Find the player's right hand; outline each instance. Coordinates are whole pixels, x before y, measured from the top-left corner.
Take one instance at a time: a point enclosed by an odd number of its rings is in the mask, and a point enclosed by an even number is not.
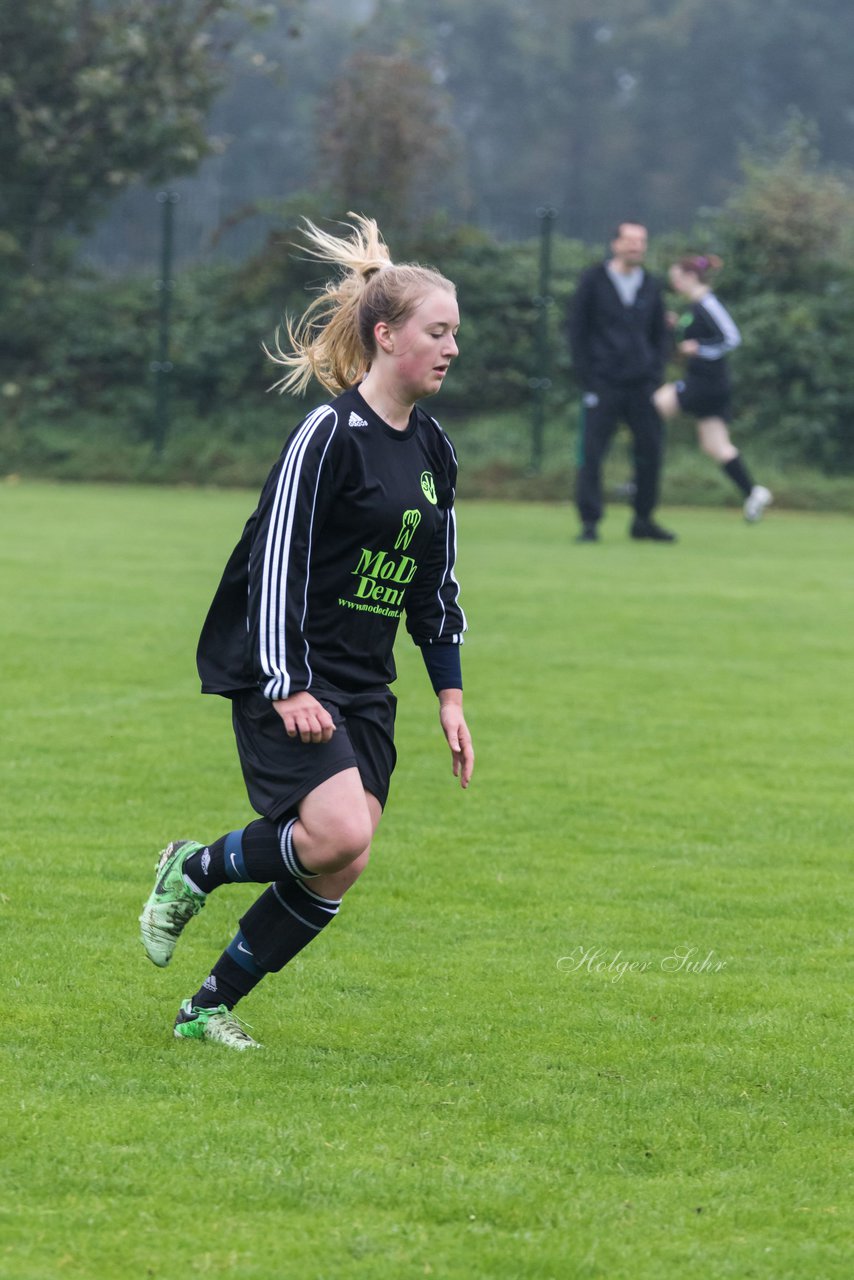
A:
[[[303,743],[322,743],[330,740],[335,730],[335,724],[329,712],[308,691],[302,691],[284,699],[273,701],[273,707],[282,720],[289,737],[299,737]]]

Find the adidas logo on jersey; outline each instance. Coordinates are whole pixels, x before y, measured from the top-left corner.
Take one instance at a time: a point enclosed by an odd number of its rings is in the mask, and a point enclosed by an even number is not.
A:
[[[348,425],[351,427],[365,427],[368,425],[367,421],[353,411],[349,415]]]

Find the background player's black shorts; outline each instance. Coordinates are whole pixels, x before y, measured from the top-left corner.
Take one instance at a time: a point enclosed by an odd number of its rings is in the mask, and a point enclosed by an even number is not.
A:
[[[332,716],[336,729],[328,743],[306,743],[290,737],[272,704],[259,690],[249,689],[232,696],[232,721],[242,770],[251,805],[258,813],[274,822],[295,814],[299,801],[324,781],[347,768],[358,767],[364,787],[385,806],[396,758],[393,736],[397,698],[384,686],[352,695],[326,685],[312,687],[311,692]]]
[[[697,418],[719,417],[727,422],[731,421],[732,412],[731,389],[725,384],[711,383],[707,386],[701,379],[689,378],[685,381],[676,382],[676,391],[679,405],[683,412]]]

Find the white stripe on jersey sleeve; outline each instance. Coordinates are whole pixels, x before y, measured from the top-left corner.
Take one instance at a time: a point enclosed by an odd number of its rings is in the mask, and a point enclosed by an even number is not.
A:
[[[697,353],[699,358],[707,360],[718,360],[740,345],[742,340],[739,329],[727,310],[715,295],[710,293],[699,301],[699,305],[703,307],[722,335],[722,340],[718,343],[700,343]]]
[[[460,586],[452,568],[456,564],[457,546],[455,511],[453,505],[449,508],[445,534],[445,567],[437,593],[437,597],[441,611],[442,623],[438,634],[445,640],[457,644],[463,644],[463,634],[467,629],[467,620],[459,601]],[[447,610],[442,595],[442,590],[448,579],[454,584],[455,590],[453,600],[459,610],[462,621],[462,632],[456,633],[449,637],[443,635]],[[456,468],[458,461],[453,445],[436,418],[429,416],[429,420],[447,448]]]
[[[456,562],[457,545],[455,511],[451,507],[448,512],[445,543],[445,567],[437,594],[442,617],[442,622],[439,632],[439,636],[456,644],[463,644],[462,634],[467,628],[467,621],[463,610],[459,602],[459,584],[454,573],[453,567]],[[456,633],[449,637],[443,636],[446,616],[446,608],[442,595],[442,589],[448,581],[452,582],[455,589],[453,595],[453,602],[459,610],[462,621],[462,633]]]
[[[265,674],[271,677],[263,689],[266,697],[279,700],[289,696],[292,679],[287,667],[287,610],[288,576],[291,565],[291,549],[294,521],[299,500],[299,488],[303,463],[307,449],[318,427],[333,410],[325,405],[312,412],[297,431],[286,453],[280,474],[268,528],[262,574],[259,627],[260,664]],[[337,417],[320,459],[310,513],[305,566],[305,599],[301,622],[304,623],[307,604],[310,553],[318,485],[325,455],[337,427]],[[305,665],[310,679],[311,675],[307,642],[305,642]]]
[[[262,670],[274,678],[265,687],[266,697],[285,696],[290,682],[286,673],[282,673],[278,660],[276,640],[277,636],[277,621],[280,605],[281,579],[282,531],[292,486],[295,461],[300,449],[311,436],[311,419],[309,418],[298,431],[283,461],[268,527],[262,575],[259,630],[260,659]]]

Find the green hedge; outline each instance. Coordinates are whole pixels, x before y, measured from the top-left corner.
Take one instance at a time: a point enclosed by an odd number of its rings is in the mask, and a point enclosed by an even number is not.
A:
[[[112,279],[77,275],[46,284],[0,272],[0,473],[255,482],[253,460],[263,448],[265,461],[303,413],[305,402],[266,394],[275,374],[262,350],[285,313],[303,309],[310,288],[320,283],[323,271],[294,252],[292,231],[283,228],[257,257],[241,265],[187,270],[177,279],[172,300],[171,358],[175,369],[168,376],[171,439],[158,456],[153,362],[158,348],[158,296],[149,278]],[[720,287],[742,330],[745,344],[733,359],[737,391],[739,442],[760,441],[764,455],[831,473],[854,473],[854,363],[850,357],[854,325],[854,275],[848,267],[816,273],[814,285],[758,279],[741,269],[749,248],[739,246]],[[549,365],[544,370],[538,340],[538,243],[500,244],[478,231],[434,230],[410,255],[436,264],[457,282],[462,312],[461,354],[441,398],[440,415],[449,422],[501,411],[518,413],[521,428],[531,419],[531,380],[549,372],[548,415],[569,421],[577,398],[563,332],[563,317],[578,274],[597,252],[559,236],[554,240]],[[664,263],[674,244],[661,242],[653,256]]]

